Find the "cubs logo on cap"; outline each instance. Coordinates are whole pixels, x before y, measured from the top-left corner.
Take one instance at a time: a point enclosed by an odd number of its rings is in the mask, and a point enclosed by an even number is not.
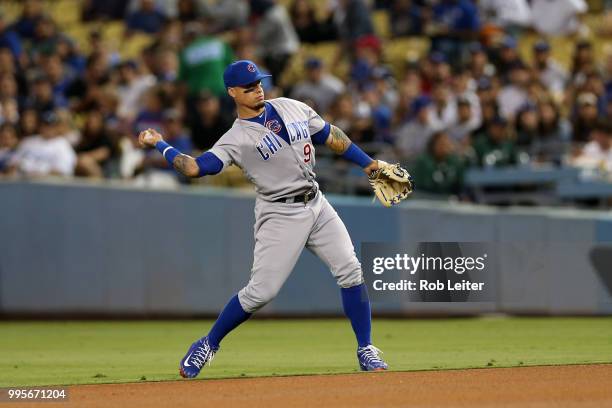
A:
[[[267,77],[272,77],[268,74],[262,74],[256,64],[248,60],[240,60],[234,62],[226,67],[223,78],[226,88],[232,87],[243,86],[257,81]]]

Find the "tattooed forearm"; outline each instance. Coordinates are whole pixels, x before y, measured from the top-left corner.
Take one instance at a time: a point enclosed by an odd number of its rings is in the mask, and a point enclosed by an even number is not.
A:
[[[197,164],[194,158],[190,156],[183,154],[179,154],[174,158],[173,163],[174,168],[179,172],[189,177],[197,177],[199,173],[199,169]]]
[[[349,147],[352,142],[344,132],[339,128],[331,124],[330,134],[325,144],[333,151],[337,154],[341,154],[345,152]]]

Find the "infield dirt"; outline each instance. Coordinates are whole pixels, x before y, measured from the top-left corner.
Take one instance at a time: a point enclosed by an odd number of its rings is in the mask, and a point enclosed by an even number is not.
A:
[[[69,388],[70,400],[62,404],[44,403],[44,407],[130,407],[145,406],[150,408],[178,406],[184,408],[208,406],[218,408],[243,406],[251,408],[260,407],[418,407],[471,408],[494,407],[510,408],[589,407],[597,408],[612,407],[612,364],[554,366],[409,372],[393,372],[338,375],[275,377],[247,379],[202,380],[73,386]],[[29,406],[22,403],[20,407]]]

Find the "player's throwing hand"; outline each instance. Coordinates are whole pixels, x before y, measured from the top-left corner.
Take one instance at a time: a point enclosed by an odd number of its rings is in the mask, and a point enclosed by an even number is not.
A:
[[[155,147],[156,143],[163,140],[162,135],[153,129],[149,128],[139,133],[138,139],[141,146],[144,147]]]

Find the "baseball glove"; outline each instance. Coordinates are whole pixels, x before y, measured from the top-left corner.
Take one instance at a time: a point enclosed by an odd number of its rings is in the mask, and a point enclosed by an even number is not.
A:
[[[389,207],[399,203],[410,195],[414,188],[414,184],[412,178],[408,172],[398,164],[391,164],[378,160],[379,169],[372,172],[369,176],[369,182],[374,191],[376,197],[384,206]]]

